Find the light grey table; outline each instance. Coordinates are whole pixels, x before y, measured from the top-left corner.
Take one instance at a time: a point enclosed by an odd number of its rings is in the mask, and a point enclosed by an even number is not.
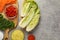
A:
[[[37,3],[40,9],[41,16],[39,24],[31,33],[33,33],[35,35],[36,39],[37,40],[60,40],[60,0],[35,0]],[[22,1],[22,0],[17,1],[19,2],[19,14],[20,12],[21,7],[22,3],[21,5]],[[27,40],[28,33],[27,32],[23,30],[23,31],[25,34],[25,39],[23,40]],[[21,30],[19,26],[15,29],[17,29]],[[12,30],[10,33],[11,35]],[[19,20],[20,20],[20,19],[19,18]]]

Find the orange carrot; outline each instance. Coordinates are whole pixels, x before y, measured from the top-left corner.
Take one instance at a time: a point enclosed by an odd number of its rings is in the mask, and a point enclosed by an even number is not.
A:
[[[13,4],[16,3],[17,0],[7,0],[8,5],[9,3]]]
[[[16,3],[17,0],[0,0],[0,12],[2,12],[6,4],[12,4]]]

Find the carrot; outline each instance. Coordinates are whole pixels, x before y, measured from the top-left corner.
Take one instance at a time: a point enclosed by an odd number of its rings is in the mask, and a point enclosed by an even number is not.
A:
[[[0,12],[2,12],[5,5],[6,4],[0,4]]]
[[[7,0],[8,5],[9,3],[13,4],[16,3],[17,0]]]
[[[17,0],[0,0],[0,12],[2,12],[6,4],[12,4],[16,3]]]

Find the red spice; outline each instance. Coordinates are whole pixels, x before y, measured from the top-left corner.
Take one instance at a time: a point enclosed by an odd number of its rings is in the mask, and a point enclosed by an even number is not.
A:
[[[31,34],[28,36],[28,40],[35,40],[35,36]]]
[[[12,5],[8,6],[6,9],[6,13],[7,17],[15,17],[17,14],[17,8]]]

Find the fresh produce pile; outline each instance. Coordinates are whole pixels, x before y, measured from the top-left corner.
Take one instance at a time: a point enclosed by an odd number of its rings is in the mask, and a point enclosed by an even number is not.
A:
[[[4,40],[5,39],[7,38],[7,40],[8,40],[8,35],[9,31],[15,27],[13,26],[16,26],[18,22],[18,7],[16,6],[18,6],[16,2],[18,1],[16,0],[1,0],[0,3],[0,30],[2,30],[7,32],[4,33],[7,33],[3,36],[5,36]],[[34,0],[24,0],[23,4],[20,15],[21,19],[19,23],[19,26],[24,29],[24,27],[27,32],[31,32],[36,26],[37,28],[37,25],[39,21],[40,15],[40,11],[37,4]],[[11,40],[24,40],[25,35],[24,35],[23,31],[19,30],[14,30],[11,34]],[[26,39],[31,40],[35,40],[35,36],[31,33],[32,34],[28,33],[28,38]],[[5,29],[10,29],[8,30],[6,31],[7,30]],[[5,9],[5,10],[4,11],[4,9]],[[6,18],[5,19],[5,17],[6,17]]]
[[[11,28],[11,30],[14,26],[14,23],[13,22],[8,20],[4,18],[2,14],[0,14],[0,30],[6,30],[7,28]]]

